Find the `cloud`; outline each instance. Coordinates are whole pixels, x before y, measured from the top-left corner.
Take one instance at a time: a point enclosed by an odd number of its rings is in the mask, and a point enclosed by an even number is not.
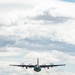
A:
[[[47,11],[43,12],[45,11],[41,12],[42,14],[37,15],[34,17],[30,18],[30,20],[34,20],[35,22],[35,20],[40,21],[42,21],[46,24],[54,23],[58,24],[59,23],[63,23],[72,18],[67,17],[57,16],[50,15],[52,14],[48,12],[50,11]]]
[[[75,64],[74,58],[75,60],[75,57],[66,53],[62,52],[63,51],[59,51],[53,50],[55,51],[45,52],[41,52],[31,51],[28,53],[24,55],[24,61],[20,61],[14,60],[10,61],[10,58],[8,62],[8,60],[3,60],[5,61],[0,60],[0,70],[2,73],[0,74],[5,74],[3,73],[7,74],[5,73],[11,74],[9,73],[14,74],[14,73],[16,74],[20,73],[18,74],[34,74],[34,73],[33,69],[28,69],[26,70],[21,68],[15,67],[10,67],[9,64],[20,64],[20,62],[25,62],[25,65],[27,63],[28,65],[30,61],[33,65],[34,64],[36,63],[36,58],[39,57],[40,59],[40,64],[45,64],[43,63],[50,64],[50,62],[54,62],[55,64],[55,62],[60,63],[58,62],[63,63],[66,61],[66,63],[70,63],[70,64],[74,62]],[[46,70],[48,69],[42,69],[42,72],[41,70],[40,74],[44,73],[43,74],[51,73],[49,74],[56,74],[57,75],[58,73],[63,74],[68,74],[69,72],[69,75],[74,74],[72,71],[72,73],[67,71],[62,71],[61,69],[61,71],[54,69],[50,68],[52,69]],[[71,61],[73,62],[70,62]]]
[[[55,62],[59,62],[59,59],[54,58],[50,53],[44,52],[37,52],[33,51],[31,52],[30,52],[24,56],[26,57],[24,58],[33,59],[31,60],[35,59],[35,61],[37,57],[38,58],[40,59],[40,64],[45,63],[49,61],[53,62],[51,61]],[[34,62],[34,61],[33,60],[33,62]]]
[[[35,0],[30,0],[32,1],[28,0],[29,1],[23,0],[15,0],[17,1],[13,0],[2,0],[4,1],[0,1],[0,3],[19,3],[32,4],[38,4],[40,2],[38,1],[43,2],[41,1],[46,2],[50,2],[49,0],[45,0],[47,1],[43,0],[38,0],[39,1]],[[51,0],[54,1],[60,1],[58,0]]]
[[[70,4],[70,7],[68,3],[64,4],[60,2],[56,3],[58,2],[51,2],[51,3],[47,5],[47,3],[43,5],[39,6],[38,6],[34,9],[31,11],[32,10],[25,12],[24,10],[22,11],[17,10],[16,12],[14,9],[14,11],[2,13],[0,14],[2,15],[0,19],[1,19],[0,26],[1,27],[0,30],[0,42],[1,42],[0,46],[2,47],[9,46],[9,48],[5,48],[2,50],[0,50],[1,52],[1,56],[16,56],[18,52],[15,52],[18,50],[13,47],[24,48],[26,48],[28,50],[34,50],[32,49],[40,51],[41,49],[42,51],[46,50],[44,51],[48,50],[47,51],[55,49],[57,50],[64,51],[64,50],[67,51],[71,51],[69,52],[73,51],[74,53],[75,43],[75,38],[74,34],[75,30],[74,23],[75,25],[74,19],[75,17],[74,12],[74,8],[71,8],[75,6]],[[60,53],[61,52],[57,53],[56,51],[56,54],[61,54],[63,59],[63,60],[67,60],[67,61],[69,62],[74,59],[74,56],[73,59],[72,58],[71,56],[67,55],[67,56],[62,53]],[[32,53],[40,56],[42,54],[39,54],[34,52]],[[49,22],[47,21],[52,21],[52,24],[51,22],[47,23]],[[67,58],[71,59],[69,60],[68,61],[67,59]],[[13,53],[12,51],[13,49],[14,49]],[[59,57],[61,55],[57,56]],[[56,58],[52,59],[55,60],[55,59]],[[64,49],[63,47],[64,45]],[[12,54],[10,53],[12,52]],[[41,20],[43,21],[40,21]],[[64,56],[66,56],[64,57],[63,56]],[[68,57],[66,58],[65,57],[66,57]]]
[[[5,36],[7,34],[3,35],[5,34],[2,34],[3,36],[0,36],[0,40],[1,44],[0,42],[0,47],[12,45],[15,43],[15,39],[11,37],[7,36]],[[3,32],[6,33],[11,33],[9,32]],[[5,30],[4,29],[4,31],[5,31]],[[8,29],[8,31],[9,31],[9,30]]]
[[[20,56],[22,52],[22,49],[20,48],[15,47],[11,47],[7,46],[9,47],[5,46],[7,47],[0,47],[0,57],[4,57],[13,56]]]
[[[27,25],[24,25],[20,26],[22,25],[7,27],[1,27],[1,33],[0,31],[1,35],[0,33],[1,37],[0,35],[1,46],[15,46],[20,48],[21,46],[21,48],[24,47],[22,48],[33,49],[31,50],[35,49],[40,50],[38,49],[48,50],[55,49],[59,50],[63,50],[64,52],[64,50],[72,52],[70,51],[74,51],[74,47],[75,49],[74,44],[75,44],[74,39],[75,41],[74,34],[75,31],[74,30],[75,28],[73,24],[71,25],[55,25],[57,26],[53,25],[39,25],[35,24],[37,25],[29,24],[25,24]],[[39,28],[39,32],[38,30]]]
[[[74,5],[75,7],[74,3],[70,3],[61,1],[51,1],[49,2],[43,3],[39,5],[33,9],[26,11],[24,9],[20,10],[21,9],[17,10],[19,9],[15,10],[17,9],[12,10],[14,11],[8,12],[5,11],[5,14],[4,12],[0,13],[1,15],[1,20],[0,24],[1,26],[5,25],[9,26],[12,25],[16,25],[22,23],[23,24],[32,23],[33,24],[37,22],[37,23],[42,24],[40,23],[45,24],[53,24],[51,23],[55,24],[54,23],[58,24],[56,23],[60,24],[61,22],[61,24],[65,22],[69,22],[70,20],[74,20],[75,16]]]
[[[43,34],[43,31],[42,34],[39,33],[37,34],[38,36],[36,37],[36,35],[31,37],[27,37],[27,38],[22,39],[16,42],[16,46],[18,46],[18,47],[24,47],[30,50],[35,50],[36,49],[36,50],[52,50],[52,49],[61,50],[63,51],[65,50],[65,51],[72,52],[73,51],[74,52],[74,48],[75,48],[75,46],[71,44],[68,43],[62,40],[59,40],[59,41],[53,38],[55,38],[55,36],[53,36],[53,34],[48,34],[47,36],[42,35]],[[49,37],[48,35],[50,35]],[[53,37],[51,37],[52,35]],[[51,31],[49,33],[50,33]],[[36,34],[36,33],[35,34]],[[39,34],[39,35],[38,35]],[[64,47],[63,47],[64,46]]]
[[[53,51],[52,55],[53,55],[62,61],[64,61],[75,64],[75,60],[74,62],[75,59],[75,56],[71,55],[67,53],[65,53],[58,51]]]
[[[18,52],[0,52],[0,56],[16,56],[21,54]]]
[[[21,51],[21,48],[13,47],[11,47],[7,46],[9,47],[5,46],[7,47],[2,47],[0,48],[0,52],[17,52]]]
[[[32,58],[32,62],[34,62],[33,59],[37,60],[35,59],[37,58],[41,59],[40,60],[41,65],[43,63],[58,62],[62,62],[75,64],[75,60],[74,62],[75,58],[75,56],[71,55],[66,52],[67,53],[60,51],[56,50],[52,50],[47,52],[46,51],[44,52],[39,52],[41,51],[35,52],[37,51],[31,51],[24,56],[24,59],[28,59],[31,60]]]
[[[47,2],[52,2],[49,0],[15,0],[17,1],[13,0],[2,0],[4,1],[0,1],[0,11],[8,11],[16,9],[18,9],[22,10],[20,9],[25,10],[29,10],[33,8],[41,3],[41,4]],[[51,0],[54,1],[59,1],[57,0]]]
[[[26,0],[28,1],[22,0],[24,1],[20,0],[12,1],[13,0],[3,1],[5,0],[1,1],[0,2],[4,4],[0,4],[1,7],[0,8],[6,11],[2,11],[1,9],[0,16],[0,60],[0,71],[1,75],[4,73],[8,75],[19,75],[23,74],[24,75],[29,72],[33,74],[34,73],[33,70],[29,69],[27,71],[14,67],[15,68],[11,67],[11,68],[8,66],[7,65],[11,63],[11,64],[19,64],[22,62],[29,63],[29,59],[31,63],[36,63],[36,58],[40,57],[40,63],[49,63],[50,65],[50,62],[59,63],[65,63],[71,65],[75,64],[75,55],[74,51],[75,47],[75,25],[75,10],[75,3],[70,3],[62,1],[57,1],[43,0],[39,1],[30,0],[32,1]],[[13,5],[19,6],[19,5],[23,7],[22,4],[28,8],[28,6],[31,10],[21,9],[17,7],[14,9]],[[42,70],[42,74],[43,72],[47,72],[43,74],[48,74],[48,73],[52,75],[54,73],[57,75],[54,71],[50,72],[50,70],[46,71],[47,70]],[[69,69],[67,69],[68,71],[61,73],[61,74],[65,73],[67,75],[74,75],[74,73],[69,72]],[[4,9],[7,4],[6,10],[8,6],[10,8],[12,9],[9,9],[13,11],[7,11]],[[31,9],[32,7],[35,9]],[[1,60],[4,59],[5,61]],[[70,69],[70,66],[66,66],[69,67]],[[13,7],[14,10],[12,10]],[[4,64],[4,68],[3,66]],[[74,72],[73,70],[72,72]],[[7,60],[8,59],[10,60]],[[16,62],[17,60],[17,63]]]
[[[69,26],[71,25],[58,25],[60,26],[56,25],[57,26],[51,25],[35,25],[29,24],[31,25],[26,24],[26,25],[16,27],[14,34],[15,33],[14,35],[16,40],[16,41],[13,45],[20,48],[21,47],[26,48],[30,50],[36,49],[37,50],[42,50],[40,49],[45,50],[49,50],[53,49],[69,51],[69,52],[74,51],[74,47],[75,49],[74,44],[74,38],[75,40],[74,35],[74,26],[73,25]],[[38,30],[39,28],[39,32]]]
[[[50,15],[46,13],[46,14],[43,15],[45,16],[41,16],[41,15],[37,17],[31,19],[37,20],[41,20],[46,21],[45,23],[47,23],[47,22],[50,23],[50,22],[57,23],[62,23],[66,21],[66,20],[70,18],[62,17],[53,17]]]
[[[13,24],[14,25],[16,25],[22,22],[25,23],[32,23],[36,22],[34,23],[38,22],[40,25],[40,22],[44,22],[42,23],[45,24],[50,23],[48,24],[55,23],[62,23],[66,22],[70,20],[74,20],[75,17],[74,12],[75,14],[74,7],[75,6],[74,3],[70,3],[61,1],[51,1],[43,3],[39,5],[38,5],[33,9],[27,10],[29,11],[22,9],[14,9],[12,12],[12,9],[10,13],[10,11],[5,11],[1,13],[0,14],[1,14],[0,17],[1,15],[0,20],[1,18],[0,23],[1,26],[5,25],[9,26]],[[32,3],[34,2],[30,2],[28,3]]]
[[[37,21],[40,22],[40,21],[43,21],[44,24],[46,25],[46,24],[56,23],[57,24],[57,23],[61,23],[61,24],[65,22],[69,22],[70,20],[74,20],[75,19],[75,16],[71,7],[74,7],[74,4],[73,5],[69,3],[66,2],[50,2],[50,3],[44,3],[44,4],[42,4],[41,5],[35,8],[35,10],[33,10],[33,12],[31,12],[31,15],[29,16],[30,20],[33,20],[37,22]],[[74,8],[73,9],[74,9]],[[71,10],[71,11],[70,10]],[[70,11],[70,12],[69,12]],[[75,11],[74,12],[75,12]]]

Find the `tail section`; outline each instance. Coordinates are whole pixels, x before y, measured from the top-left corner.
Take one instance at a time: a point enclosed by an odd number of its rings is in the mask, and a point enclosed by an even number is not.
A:
[[[37,65],[39,65],[39,58],[37,58]]]

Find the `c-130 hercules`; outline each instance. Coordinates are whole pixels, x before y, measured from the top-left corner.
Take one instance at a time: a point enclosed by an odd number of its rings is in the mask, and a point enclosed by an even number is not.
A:
[[[40,72],[41,70],[41,68],[45,68],[49,69],[51,67],[64,66],[66,65],[64,64],[60,64],[56,65],[52,64],[48,65],[40,65],[39,62],[39,58],[37,58],[37,64],[35,65],[9,65],[12,66],[16,66],[24,68],[25,66],[26,70],[28,68],[34,68],[35,73],[36,72]]]

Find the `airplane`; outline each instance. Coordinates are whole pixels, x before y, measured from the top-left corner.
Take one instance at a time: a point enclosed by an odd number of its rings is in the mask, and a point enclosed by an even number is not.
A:
[[[49,69],[51,67],[64,66],[66,65],[64,64],[60,64],[56,65],[52,64],[48,65],[40,65],[39,62],[39,58],[37,58],[37,64],[35,65],[23,65],[25,64],[21,65],[8,65],[11,66],[16,66],[24,68],[25,66],[26,69],[30,68],[34,68],[35,73],[36,72],[40,72],[41,70],[41,68],[45,68]]]

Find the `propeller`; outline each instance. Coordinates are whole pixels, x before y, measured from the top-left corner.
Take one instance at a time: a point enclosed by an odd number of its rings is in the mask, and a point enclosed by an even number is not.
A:
[[[32,65],[32,63],[29,63],[29,65]]]
[[[25,66],[25,64],[24,63],[21,64],[22,66],[23,69]],[[27,66],[26,69],[28,68]]]
[[[24,65],[24,63],[21,63],[21,65]]]
[[[21,63],[21,64],[21,65],[23,69],[25,64],[23,63]]]
[[[55,65],[52,63],[50,63],[50,65]]]
[[[44,62],[43,65],[46,65]]]
[[[50,63],[51,67],[52,68],[54,64],[52,63]]]

